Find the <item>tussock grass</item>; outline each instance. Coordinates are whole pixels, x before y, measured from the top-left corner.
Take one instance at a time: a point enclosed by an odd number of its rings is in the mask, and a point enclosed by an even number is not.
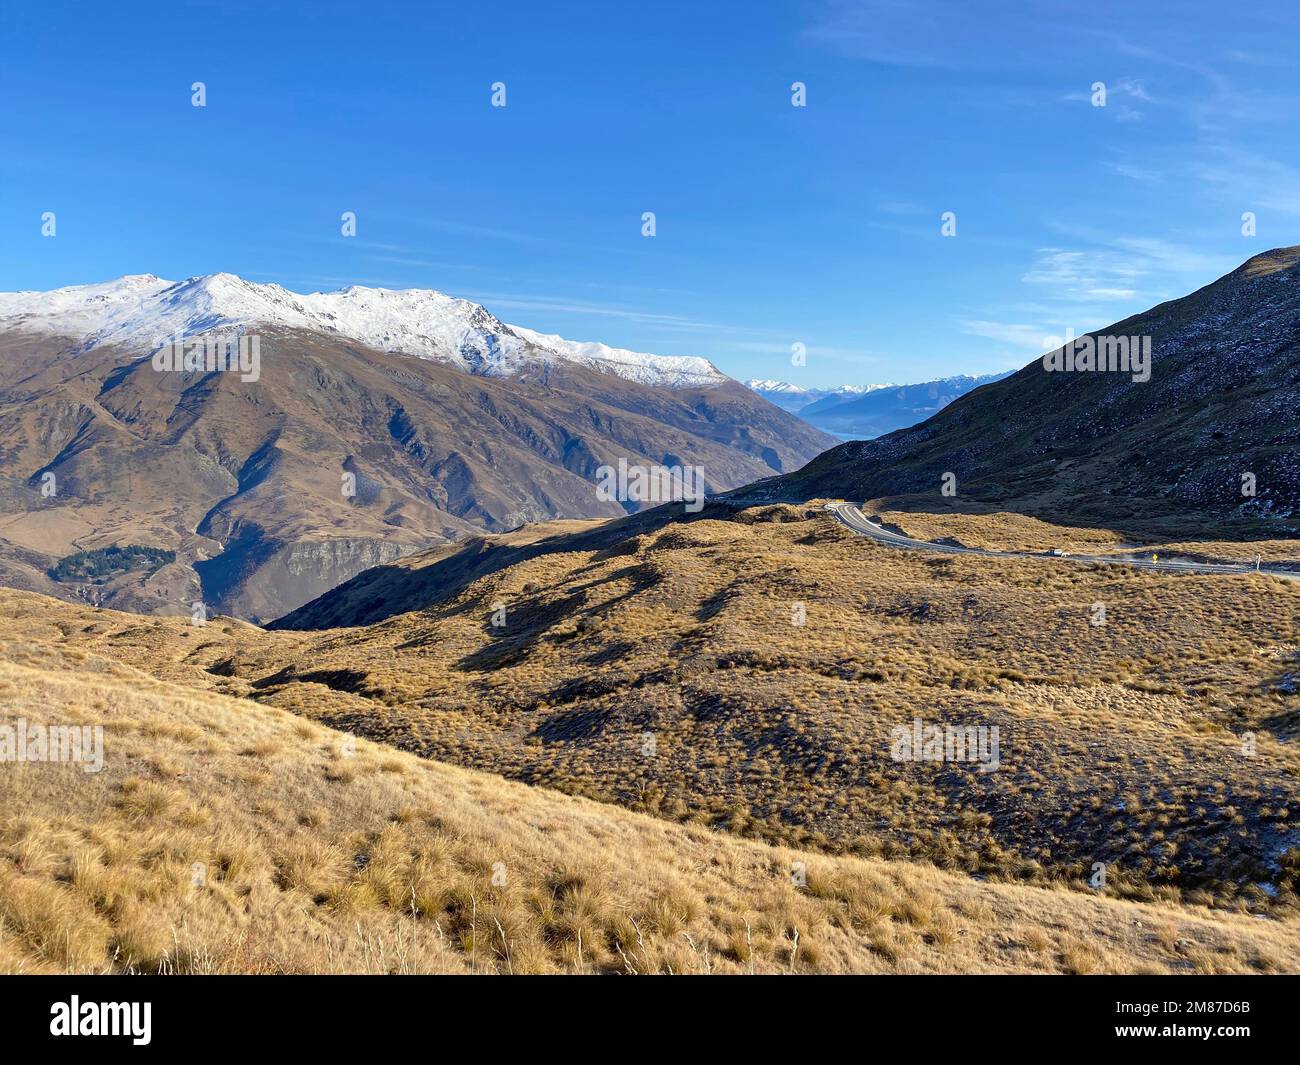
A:
[[[62,720],[93,704],[106,736],[106,768],[94,775],[68,765],[8,765],[0,775],[0,968],[7,972],[273,973],[277,972],[692,973],[1027,971],[1125,971],[1140,965],[1179,971],[1269,971],[1296,966],[1300,933],[1293,924],[1207,914],[1161,903],[1137,904],[1008,884],[982,884],[921,866],[795,851],[603,805],[355,741],[357,772],[345,787],[322,773],[322,748],[341,750],[342,739],[276,708],[159,682],[127,666],[88,656],[77,671],[0,663],[0,684],[18,704]],[[252,784],[238,776],[253,735],[276,746],[277,771]],[[1017,949],[1045,926],[1058,927],[1088,947]],[[181,770],[164,781],[145,776],[161,763]],[[805,887],[791,877],[795,868],[806,870]],[[148,735],[146,751],[125,755]]]
[[[168,633],[182,621],[144,627],[100,613],[97,633],[69,641],[30,597],[13,601],[10,624],[27,632],[51,631],[40,661],[80,648],[148,665],[162,679],[261,700],[307,718],[399,748],[687,823],[823,853],[928,861],[944,869],[1009,881],[1067,884],[1086,891],[1093,864],[1107,863],[1107,894],[1138,899],[1179,898],[1229,909],[1272,912],[1299,908],[1300,833],[1297,829],[1300,711],[1293,688],[1300,670],[1300,584],[1264,577],[1170,575],[1047,560],[1011,561],[901,553],[855,537],[813,508],[777,505],[644,529],[612,550],[574,534],[509,546],[514,563],[471,580],[483,550],[412,560],[427,606],[365,628],[266,633],[247,625],[206,650]],[[1000,729],[1002,768],[995,773],[891,759],[891,730],[919,718],[934,724],[982,724]],[[1057,545],[1062,529],[1024,516],[890,513],[912,531],[1004,546]],[[340,791],[396,763],[344,758],[333,749],[321,774]],[[284,754],[249,755],[247,772],[277,772]],[[1104,530],[1071,530],[1096,547],[1114,538]],[[489,624],[497,602],[509,607],[504,628]]]
[[[108,929],[102,966],[169,971],[955,971],[1293,971],[1300,852],[1296,700],[1285,679],[1300,670],[1300,585],[1263,578],[1176,576],[1050,562],[1012,563],[895,552],[858,538],[807,508],[757,508],[734,522],[713,513],[597,551],[561,537],[474,581],[434,560],[420,569],[427,606],[365,628],[277,633],[239,625],[197,640],[185,619],[140,619],[9,591],[0,598],[0,700],[33,719],[110,723],[111,766],[93,779],[72,768],[6,767],[0,852],[8,876],[74,893]],[[1003,765],[995,773],[890,758],[890,728],[913,720],[998,725]],[[1,913],[0,942],[14,967],[85,965],[87,947],[59,954],[34,902],[31,922]],[[490,625],[493,602],[510,605],[504,631]],[[1107,864],[1104,890],[1088,886],[1095,862]],[[59,779],[66,794],[17,787]],[[1089,623],[1093,603],[1107,604],[1104,628]],[[195,861],[208,870],[201,892],[190,883]]]

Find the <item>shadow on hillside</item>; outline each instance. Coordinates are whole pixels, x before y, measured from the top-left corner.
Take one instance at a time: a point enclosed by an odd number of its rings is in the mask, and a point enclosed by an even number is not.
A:
[[[551,535],[531,543],[511,546],[476,537],[452,553],[418,570],[392,564],[374,567],[266,627],[271,629],[314,630],[370,625],[407,612],[435,609],[458,596],[469,585],[493,573],[551,553],[592,552],[593,563],[636,553],[639,538],[656,534],[668,526],[702,520],[785,520],[778,515],[756,518],[753,512],[762,508],[800,506],[809,500],[792,498],[739,503],[711,501],[697,513],[687,513],[681,504],[667,504],[574,533]],[[1067,528],[1108,530],[1133,547],[1205,540],[1248,542],[1283,538],[1276,527],[1253,521],[1229,522],[1172,508],[1162,510],[1134,501],[1131,514],[1113,510],[1108,517],[1064,513],[1038,502],[969,495],[957,500],[928,493],[884,496],[866,501],[867,514],[886,511],[935,516],[1017,514]],[[463,660],[462,668],[473,671],[495,669],[527,658],[534,644],[556,622],[544,620],[555,612],[554,608],[528,622],[522,636],[517,629]],[[725,605],[722,591],[700,607],[699,618],[705,621]],[[449,612],[461,614],[478,608],[475,604],[461,604]],[[580,609],[582,586],[575,601],[563,603],[564,608]],[[1280,564],[1282,568],[1300,569],[1300,546],[1297,561]]]
[[[462,658],[454,667],[465,672],[488,672],[517,665],[528,659],[540,640],[553,628],[567,619],[571,613],[582,607],[585,597],[580,592],[567,595],[547,605],[544,609],[530,611],[520,607],[508,612],[508,624],[502,629],[494,628],[490,621],[485,622],[484,631],[493,638],[481,648]]]
[[[597,562],[631,552],[636,546],[628,542],[633,537],[655,533],[669,524],[729,516],[735,508],[711,503],[696,513],[686,513],[682,504],[668,504],[601,524],[588,531],[547,537],[525,545],[502,545],[475,539],[462,549],[418,571],[392,564],[374,567],[266,626],[273,630],[311,630],[370,625],[404,613],[434,607],[458,595],[466,587],[485,576],[547,554],[592,551]],[[402,595],[379,596],[374,592],[391,581],[402,588]]]
[[[1260,722],[1263,730],[1283,742],[1294,741],[1300,734],[1300,650],[1282,662],[1275,675],[1266,680],[1260,688],[1265,695],[1276,694],[1284,696],[1285,708]]]
[[[498,629],[489,620],[485,621],[483,633],[494,638],[483,647],[458,661],[456,669],[473,672],[487,672],[519,664],[528,659],[540,641],[559,625],[579,614],[576,630],[551,634],[552,640],[570,640],[600,629],[604,624],[602,615],[607,611],[633,598],[658,583],[658,575],[637,565],[622,568],[602,579],[573,587],[565,597],[539,608],[530,609],[523,605],[507,608],[506,623]],[[598,609],[584,610],[587,600],[587,591],[604,584],[629,579],[632,588],[598,605]],[[475,609],[474,605],[467,605],[462,612]]]

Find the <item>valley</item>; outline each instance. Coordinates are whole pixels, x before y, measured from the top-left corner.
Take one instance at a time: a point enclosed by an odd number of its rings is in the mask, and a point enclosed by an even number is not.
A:
[[[8,591],[0,599],[6,697],[64,720],[104,721],[108,768],[87,781],[77,768],[9,776],[7,950],[9,966],[105,965],[104,944],[125,944],[127,968],[185,971],[328,971],[377,965],[386,971],[1163,971],[1220,972],[1289,970],[1300,956],[1296,926],[1295,706],[1282,681],[1299,666],[1296,585],[1274,579],[1088,571],[1051,558],[1004,570],[996,560],[912,554],[854,536],[818,507],[710,508],[686,523],[656,511],[613,521],[543,527],[401,564],[387,582],[418,581],[421,607],[345,628],[339,614],[375,615],[362,578],[271,632],[231,619],[140,618]],[[1002,765],[994,772],[890,758],[890,726],[916,719],[1000,724]],[[165,843],[163,864],[131,873],[143,833]],[[180,952],[161,930],[185,897],[186,929]],[[206,888],[181,890],[194,860],[214,872]],[[1087,606],[1099,596],[1109,604],[1107,628],[1091,628]],[[1088,886],[1095,861],[1108,863],[1105,890]],[[247,918],[232,924],[222,909],[238,899]],[[33,816],[44,801],[60,803],[54,819]],[[1210,623],[1221,631],[1212,645],[1195,642]],[[315,611],[335,627],[307,629]],[[281,916],[276,898],[302,901]]]

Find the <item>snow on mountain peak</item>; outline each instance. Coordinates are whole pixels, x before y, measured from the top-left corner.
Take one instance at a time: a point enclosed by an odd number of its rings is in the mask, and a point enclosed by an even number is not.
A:
[[[701,356],[670,356],[640,353],[608,346],[601,343],[570,341],[556,335],[546,335],[518,326],[509,326],[514,333],[533,343],[556,353],[562,358],[647,384],[658,384],[673,387],[705,387],[724,383],[730,379]]]
[[[762,394],[776,394],[790,396],[798,396],[805,395],[819,398],[831,395],[853,395],[864,394],[893,385],[876,383],[863,385],[845,384],[830,388],[807,388],[786,382],[773,379],[751,379],[745,382],[747,388]]]
[[[110,282],[35,292],[0,293],[0,327],[77,338],[81,352],[108,342],[141,345],[153,350],[172,340],[217,330],[246,331],[251,325],[297,329],[344,337],[379,350],[455,364],[472,373],[499,377],[515,373],[530,363],[559,359],[646,384],[678,388],[718,385],[730,380],[703,357],[642,354],[597,343],[576,342],[503,323],[480,305],[428,289],[394,290],[353,285],[330,293],[299,294],[272,283],[254,283],[229,273],[216,273],[174,282],[151,275],[129,275]]]

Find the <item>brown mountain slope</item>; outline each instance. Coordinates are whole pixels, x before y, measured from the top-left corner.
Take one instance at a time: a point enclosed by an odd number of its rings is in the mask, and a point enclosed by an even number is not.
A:
[[[0,578],[11,585],[143,611],[189,614],[196,599],[211,609],[250,618],[275,618],[362,570],[431,544],[550,518],[620,514],[624,508],[595,495],[595,468],[617,462],[700,465],[711,488],[735,486],[767,471],[797,468],[831,440],[732,382],[711,388],[660,389],[577,365],[538,365],[512,377],[477,377],[452,365],[366,349],[352,342],[301,331],[263,330],[261,379],[246,383],[233,373],[157,373],[139,350],[104,345],[71,357],[74,338],[39,337],[12,331],[0,336],[0,455]],[[101,583],[59,584],[46,575],[61,556],[113,546],[140,545],[175,551],[176,561],[159,569],[105,574]],[[355,476],[356,495],[342,492],[346,474]]]
[[[924,866],[774,848],[421,759],[348,736],[277,709],[152,677],[119,659],[128,644],[152,664],[170,661],[180,647],[290,640],[229,620],[211,622],[200,639],[183,620],[136,618],[3,590],[0,594],[0,722],[84,724],[104,728],[104,768],[90,775],[76,765],[8,764],[0,775],[0,972],[236,973],[306,972],[457,973],[1290,972],[1300,971],[1300,929],[1293,920],[1261,920],[1164,902],[1134,903],[1099,895],[977,881]]]
[[[1040,560],[929,556],[878,546],[811,510],[776,506],[733,514],[717,507],[686,523],[651,512],[573,533],[482,545],[387,572],[380,601],[400,596],[403,573],[417,580],[422,607],[363,627],[262,633],[248,641],[198,627],[173,642],[157,638],[164,622],[126,626],[108,616],[68,633],[80,646],[150,664],[163,678],[269,702],[408,750],[683,820],[826,852],[922,859],[982,876],[1084,886],[1095,863],[1106,863],[1108,891],[1144,898],[1166,895],[1252,908],[1293,908],[1300,865],[1300,833],[1296,826],[1300,585],[1263,575],[1177,575]],[[999,728],[999,768],[897,760],[891,742],[919,718],[924,724]],[[349,605],[371,617],[371,599],[360,584],[306,610],[337,625]],[[17,609],[14,626],[38,623]]]
[[[1122,372],[1048,372],[1038,359],[1010,377],[971,392],[920,425],[873,441],[848,443],[827,452],[797,472],[740,489],[738,496],[777,500],[839,497],[864,499],[903,495],[905,509],[1003,509],[1082,526],[1106,525],[1136,539],[1164,535],[1185,539],[1189,531],[1216,530],[1226,538],[1296,536],[1300,521],[1300,249],[1286,248],[1258,255],[1211,285],[1092,334],[1151,338],[1152,364],[1149,382]],[[945,474],[952,474],[955,496],[942,495]],[[1248,474],[1254,494],[1242,493]]]

